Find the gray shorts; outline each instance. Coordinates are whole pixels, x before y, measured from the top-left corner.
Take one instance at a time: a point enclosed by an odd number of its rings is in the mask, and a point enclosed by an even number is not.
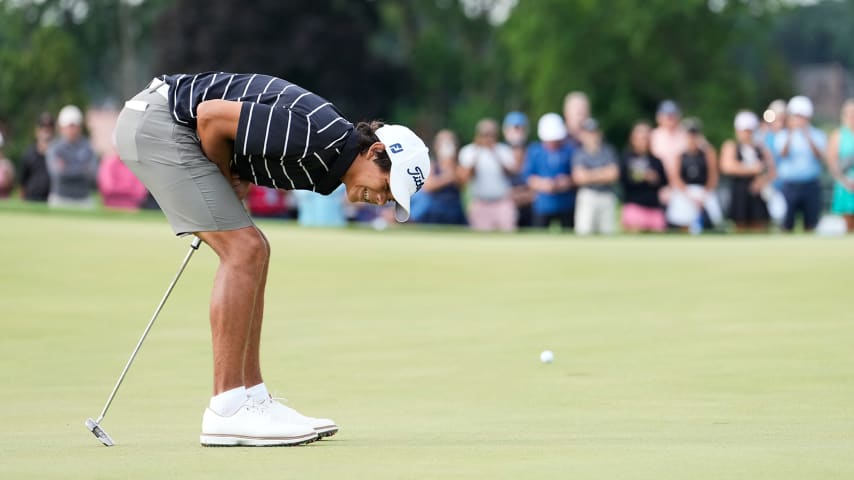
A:
[[[225,178],[217,166],[204,155],[196,131],[178,124],[174,121],[169,110],[168,101],[163,95],[147,88],[126,103],[119,116],[116,128],[116,145],[121,159],[149,190],[157,201],[177,235],[199,232],[233,230],[254,225],[248,213],[232,188],[230,181]]]

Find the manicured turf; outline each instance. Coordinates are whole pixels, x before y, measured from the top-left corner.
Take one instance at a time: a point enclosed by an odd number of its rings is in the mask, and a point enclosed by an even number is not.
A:
[[[198,445],[201,415],[210,393],[210,354],[207,303],[217,258],[205,247],[192,260],[140,354],[103,425],[118,445],[105,449],[82,425],[87,416],[96,417],[139,335],[186,252],[190,240],[174,238],[160,216],[76,215],[0,209],[0,425],[0,478],[338,478],[809,479],[854,478],[854,315],[850,306],[854,242],[849,238],[681,236],[579,239],[566,235],[478,235],[457,231],[387,230],[311,230],[283,224],[262,223],[273,245],[262,356],[268,385],[304,413],[334,418],[343,428],[337,436],[302,448],[206,449]],[[537,358],[544,348],[555,351],[555,363],[542,365]]]

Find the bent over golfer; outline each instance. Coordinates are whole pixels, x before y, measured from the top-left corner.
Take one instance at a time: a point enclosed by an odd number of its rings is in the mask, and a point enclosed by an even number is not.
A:
[[[260,369],[259,349],[270,246],[265,236],[253,223],[242,203],[250,183],[282,189],[305,189],[327,195],[344,183],[349,201],[382,204],[395,200],[397,221],[407,221],[411,196],[419,190],[429,174],[427,147],[409,128],[376,122],[351,124],[329,101],[285,80],[260,74],[204,73],[161,76],[124,105],[116,129],[116,142],[121,158],[152,193],[177,235],[196,234],[220,256],[210,306],[214,364],[213,396],[203,416],[200,441],[204,445],[297,445],[335,434],[339,427],[330,419],[307,417],[273,399],[265,387]]]

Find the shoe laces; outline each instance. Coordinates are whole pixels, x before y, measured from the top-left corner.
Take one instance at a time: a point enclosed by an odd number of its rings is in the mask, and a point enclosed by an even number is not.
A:
[[[245,406],[249,411],[260,413],[264,413],[269,407],[266,400],[258,400],[253,398],[249,398]]]

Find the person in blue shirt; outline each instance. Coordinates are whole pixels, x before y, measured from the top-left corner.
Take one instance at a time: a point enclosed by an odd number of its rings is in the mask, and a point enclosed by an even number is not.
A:
[[[772,101],[762,115],[762,124],[757,135],[757,140],[763,144],[771,155],[776,169],[779,165],[780,161],[780,157],[775,146],[775,139],[778,133],[786,128],[786,101],[779,99]],[[772,184],[775,190],[780,190],[782,187],[782,181],[776,176]]]
[[[540,118],[538,124],[538,136],[541,142],[532,144],[527,151],[523,174],[528,184],[535,193],[533,205],[533,226],[542,228],[550,226],[552,222],[558,221],[562,228],[574,228],[575,187],[571,178],[573,148],[564,142],[567,132],[563,119],[557,113],[547,113]]]
[[[431,169],[432,174],[423,187],[423,193],[413,200],[411,207],[412,220],[417,223],[428,224],[467,225],[467,221],[463,208],[460,180],[457,174],[457,167],[458,141],[456,135],[451,130],[443,129],[436,133],[433,146],[433,161]]]
[[[821,208],[821,188],[819,180],[822,168],[821,164],[826,150],[827,141],[826,134],[809,123],[813,113],[813,104],[806,96],[795,96],[787,103],[787,129],[779,131],[775,138],[775,149],[779,155],[778,176],[781,181],[781,188],[787,204],[787,210],[782,228],[787,231],[793,231],[796,215],[802,215],[804,231],[812,231],[817,225]]]

